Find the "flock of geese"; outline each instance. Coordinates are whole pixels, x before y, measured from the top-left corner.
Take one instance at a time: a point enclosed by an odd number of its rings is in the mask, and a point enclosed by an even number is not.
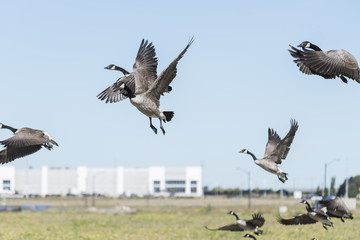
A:
[[[283,225],[303,225],[314,224],[318,222],[322,224],[323,228],[327,230],[327,226],[333,227],[333,223],[331,220],[332,217],[336,218],[340,218],[342,222],[344,222],[344,218],[349,219],[354,219],[351,212],[341,198],[337,197],[334,199],[323,200],[319,202],[323,208],[317,209],[313,209],[307,201],[303,199],[300,203],[306,204],[307,213],[302,214],[289,219],[284,219],[279,215],[277,219],[278,222]],[[211,231],[252,231],[258,236],[264,232],[258,228],[263,226],[265,222],[265,218],[263,217],[261,213],[256,213],[252,215],[252,219],[240,219],[236,213],[231,211],[227,214],[234,215],[236,219],[235,223],[230,224],[217,228],[212,229],[205,226],[203,226],[207,229]],[[242,237],[256,239],[256,237],[250,234],[246,234]]]
[[[159,119],[161,132],[165,135],[163,123],[171,121],[174,116],[174,111],[165,111],[160,109],[160,98],[163,94],[172,92],[170,84],[176,76],[178,63],[194,41],[192,37],[182,52],[158,75],[157,70],[158,63],[154,45],[142,39],[133,67],[133,73],[113,64],[109,65],[105,69],[120,71],[123,75],[113,84],[96,96],[107,103],[114,103],[129,98],[132,105],[149,118],[151,128],[157,135],[157,129],[152,122],[152,118]],[[327,79],[339,77],[344,83],[348,82],[347,77],[360,83],[360,70],[356,59],[348,52],[344,50],[338,50],[322,51],[319,47],[305,40],[296,48],[290,45],[289,51],[295,62],[302,72],[309,75],[315,74]],[[49,134],[43,131],[30,128],[17,129],[0,123],[0,128],[8,129],[13,132],[14,136],[0,142],[5,147],[0,152],[0,163],[4,164],[33,153],[44,147],[50,151],[54,145],[59,146]],[[290,131],[282,140],[273,129],[268,128],[268,141],[266,145],[264,157],[259,159],[247,149],[240,150],[240,152],[251,156],[256,164],[265,170],[276,175],[283,184],[288,179],[287,174],[280,169],[278,165],[286,158],[298,127],[298,122],[294,119],[290,119]],[[344,223],[344,218],[354,218],[340,197],[332,200],[325,200],[320,202],[324,207],[320,209],[313,209],[305,199],[301,203],[306,205],[307,213],[288,219],[278,218],[278,222],[284,225],[311,224],[320,222],[326,230],[328,226],[333,227],[331,217],[340,218]],[[259,213],[252,214],[252,219],[241,220],[235,212],[231,211],[227,213],[235,216],[236,222],[219,228],[211,229],[205,226],[206,229],[213,231],[251,231],[258,235],[263,233],[260,229],[265,223],[264,217]],[[246,234],[242,237],[256,239],[252,234]]]

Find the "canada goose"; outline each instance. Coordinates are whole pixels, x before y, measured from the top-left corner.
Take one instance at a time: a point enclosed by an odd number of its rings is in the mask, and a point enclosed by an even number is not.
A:
[[[242,237],[247,238],[251,238],[255,240],[257,239],[252,235],[250,234],[246,234]]]
[[[43,131],[30,128],[26,128],[16,129],[6,125],[0,123],[0,128],[5,128],[11,130],[14,134],[14,136],[0,142],[6,147],[0,151],[0,164],[4,164],[33,153],[41,149],[42,146],[51,151],[53,144],[57,146],[59,145],[52,139],[50,135]]]
[[[107,98],[106,102],[116,102],[128,97],[130,98],[130,102],[142,113],[149,117],[150,121],[150,126],[156,134],[157,130],[152,124],[152,118],[159,118],[161,131],[165,134],[165,131],[162,125],[162,121],[166,122],[171,120],[174,114],[172,111],[163,111],[159,109],[160,103],[160,96],[165,92],[170,92],[172,88],[169,85],[176,75],[177,71],[177,64],[182,57],[193,42],[193,37],[186,47],[172,63],[158,75],[156,74],[157,64],[157,60],[155,56],[155,51],[154,46],[143,39],[140,46],[133,69],[133,73],[124,75],[112,86],[102,92],[97,96],[101,101]],[[108,67],[111,68],[116,69],[114,66],[109,65]],[[131,85],[132,82],[135,85]]]
[[[353,79],[360,83],[360,70],[358,64],[356,60],[350,53],[345,50],[337,50],[323,51],[317,46],[307,41],[303,41],[298,47],[300,47],[304,50],[302,51],[290,45],[291,49],[289,51],[291,55],[296,59],[294,61],[303,73],[310,75],[313,74],[319,75],[327,79],[332,79],[338,77],[345,83],[348,82],[345,76],[349,78]],[[313,50],[305,49],[309,48]]]
[[[130,91],[134,93],[135,91],[135,78],[134,73],[130,73],[126,70],[113,64],[111,64],[104,68],[105,69],[121,71],[124,75],[125,76],[120,77],[114,84],[103,91],[96,97],[101,100],[105,100],[106,98],[106,103],[110,102],[111,103],[117,102],[127,98],[129,94],[127,90],[120,86],[124,85],[123,84],[127,86],[130,90]],[[168,93],[172,90],[172,86],[167,86],[169,87],[163,91]],[[163,95],[163,93],[160,94]]]
[[[290,119],[291,127],[287,135],[282,139],[279,136],[273,129],[268,128],[268,140],[265,151],[264,157],[261,159],[257,159],[254,154],[246,149],[241,150],[240,153],[248,154],[252,156],[254,162],[265,170],[278,176],[278,179],[284,183],[287,179],[287,173],[283,172],[277,165],[282,163],[282,158],[284,161],[290,149],[290,146],[294,138],[296,132],[298,128],[298,124],[296,120]]]
[[[326,207],[327,211],[327,214],[331,217],[333,217],[340,218],[343,223],[344,221],[343,217],[344,218],[348,218],[353,219],[352,213],[350,211],[342,199],[338,197],[334,198],[336,199],[324,200],[319,201],[319,203]]]
[[[256,235],[262,234],[262,232],[259,228],[264,225],[265,221],[264,217],[259,213],[256,213],[252,215],[252,219],[248,220],[245,220],[239,219],[238,215],[234,212],[229,210],[228,214],[233,215],[236,217],[236,222],[219,228],[213,229],[211,229],[206,226],[203,226],[207,229],[211,231],[225,230],[226,231],[246,231],[244,230],[253,231]]]
[[[305,200],[304,200],[299,203],[307,204],[306,205],[307,212],[306,214],[302,214],[293,218],[289,219],[284,219],[279,216],[278,218],[278,222],[284,225],[295,225],[302,224],[300,225],[309,224],[313,224],[317,222],[321,222],[324,228],[324,229],[328,230],[326,226],[330,226],[333,227],[333,223],[331,222],[329,217],[326,213],[326,209],[312,209],[309,203]]]

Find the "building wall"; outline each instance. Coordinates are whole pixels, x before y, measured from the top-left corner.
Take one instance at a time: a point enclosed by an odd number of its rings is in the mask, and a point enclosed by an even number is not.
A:
[[[102,194],[106,196],[116,196],[116,169],[104,168],[88,168],[87,175],[87,188],[86,192],[91,194],[94,193],[98,194]]]
[[[33,194],[42,195],[42,187],[41,183],[42,179],[42,170],[40,169],[16,169],[15,172],[15,190],[19,192],[21,194],[26,194],[24,195]]]
[[[149,182],[148,186],[149,186],[148,192],[152,195],[160,195],[165,192],[165,167],[150,167],[149,170]]]
[[[0,194],[14,194],[15,192],[15,168],[12,166],[5,166],[0,168]]]
[[[116,197],[122,195],[128,196],[135,195],[139,196],[150,195],[198,196],[202,196],[202,173],[200,167],[172,168],[159,167],[141,168],[125,168],[121,167],[111,168],[88,168],[84,166],[80,166],[75,169],[57,168],[57,169],[44,166],[40,169],[16,169],[13,167],[4,166],[0,168],[0,193],[5,193],[14,194],[16,190],[21,194],[35,194],[43,196],[50,195],[65,195],[69,193],[77,195],[82,194],[102,194],[106,196],[112,196]]]
[[[45,192],[42,194],[55,195],[59,194],[61,195],[65,195],[71,192],[71,189],[75,189],[78,187],[77,170],[75,169],[69,169],[59,168],[55,169],[53,168],[49,168],[51,169],[47,169],[47,182],[45,186],[44,185]]]
[[[150,194],[149,189],[149,173],[148,169],[140,168],[126,168],[128,169],[124,169],[124,192],[125,196],[130,196],[133,194],[138,196],[142,196]]]
[[[201,196],[203,195],[202,186],[202,171],[201,167],[186,167],[186,194],[188,195]]]

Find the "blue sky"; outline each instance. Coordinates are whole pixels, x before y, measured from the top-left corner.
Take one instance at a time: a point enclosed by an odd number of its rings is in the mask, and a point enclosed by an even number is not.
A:
[[[359,125],[360,114],[358,108],[360,85],[351,79],[347,85],[338,79],[329,80],[316,76],[307,76],[298,70],[287,50],[289,44],[296,45],[307,39],[325,50],[344,48],[360,60],[359,1],[303,1],[299,2],[279,1],[137,1],[31,1],[7,1],[0,4],[0,37],[1,122],[18,128],[27,126],[47,131],[61,146],[51,152],[44,150],[10,163],[18,168],[48,166],[75,167],[82,164],[91,167],[112,167],[119,165],[130,167],[166,166],[173,167],[204,165],[204,185],[247,188],[247,176],[236,168],[242,168],[251,171],[253,187],[270,188],[315,187],[323,184],[325,162],[340,158],[328,167],[328,177],[337,176],[336,185],[340,184],[346,176],[360,174]],[[131,71],[142,37],[154,43],[159,63],[158,72],[162,71],[185,47],[192,35],[195,41],[178,65],[178,75],[172,83],[173,91],[161,98],[161,109],[176,111],[173,120],[165,124],[166,135],[155,135],[150,128],[148,119],[126,100],[115,104],[106,104],[95,97],[120,77],[120,72],[104,70],[107,65],[113,63]],[[273,175],[264,171],[254,164],[250,156],[237,153],[245,147],[261,158],[264,152],[268,127],[274,128],[282,138],[290,128],[290,117],[299,121],[299,128],[287,158],[280,167],[289,174],[289,179],[284,185]],[[11,137],[11,131],[1,130],[0,139]],[[158,119],[153,124],[158,127]]]

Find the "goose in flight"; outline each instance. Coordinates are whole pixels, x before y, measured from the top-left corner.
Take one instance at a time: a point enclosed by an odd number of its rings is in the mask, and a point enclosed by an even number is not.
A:
[[[358,64],[356,60],[350,53],[343,49],[339,50],[335,50],[323,51],[317,46],[313,44],[308,41],[304,41],[304,42],[297,46],[302,48],[302,50],[296,48],[290,45],[289,51],[291,56],[295,58],[294,62],[295,62],[302,72],[309,75],[314,74],[319,75],[326,79],[333,79],[338,77],[345,83],[349,82],[345,77],[355,80],[360,84],[360,70]]]
[[[322,200],[318,202],[323,205],[327,210],[327,214],[331,217],[340,218],[343,223],[344,221],[343,217],[344,218],[354,219],[353,218],[352,214],[342,199],[338,197],[334,198],[336,199]]]
[[[298,124],[296,120],[290,119],[291,127],[287,135],[282,139],[279,136],[273,129],[268,128],[268,140],[265,151],[264,157],[261,159],[257,159],[255,155],[246,149],[241,150],[240,153],[249,154],[253,158],[254,162],[265,170],[278,176],[279,180],[284,183],[287,179],[287,174],[280,169],[277,164],[281,164],[286,157],[289,151],[296,132],[298,128]]]
[[[232,211],[229,211],[228,214],[236,216],[235,217],[237,222],[214,229],[211,229],[206,226],[203,226],[207,229],[211,231],[217,231],[221,230],[226,231],[253,231],[253,232],[258,235],[263,233],[262,232],[259,228],[263,226],[265,222],[264,218],[260,213],[256,213],[252,215],[252,219],[246,220],[244,220],[240,219],[236,213]]]
[[[324,229],[328,230],[326,226],[330,226],[333,227],[333,223],[331,222],[329,217],[326,213],[326,208],[320,209],[312,209],[309,203],[305,200],[299,203],[307,204],[306,205],[307,212],[306,214],[302,214],[293,218],[289,219],[284,219],[279,216],[278,218],[278,222],[284,225],[297,225],[299,224],[303,225],[308,224],[313,224],[319,222],[321,222],[324,228]]]
[[[126,74],[111,86],[98,95],[98,98],[107,102],[116,102],[129,97],[132,104],[142,113],[149,117],[150,122],[150,126],[155,133],[157,133],[157,129],[152,125],[152,118],[158,118],[160,121],[160,127],[164,135],[165,131],[162,125],[162,121],[166,122],[171,120],[174,114],[172,111],[164,111],[159,109],[160,103],[160,96],[165,92],[170,92],[171,88],[169,85],[176,76],[177,72],[177,65],[179,61],[193,42],[193,37],[182,52],[170,63],[168,67],[163,70],[158,76],[157,71],[157,60],[154,46],[143,39],[140,46],[133,68],[133,72],[129,74]],[[109,65],[106,69],[112,69],[117,70],[115,65]],[[128,71],[119,70],[124,73]]]
[[[53,144],[57,146],[59,145],[52,139],[50,135],[43,131],[30,128],[26,128],[16,129],[6,125],[0,123],[0,128],[10,129],[14,134],[14,136],[0,142],[6,147],[0,151],[0,164],[4,164],[13,161],[18,158],[25,157],[23,156],[29,155],[36,152],[42,148],[40,147],[44,147],[49,150],[53,149]]]

